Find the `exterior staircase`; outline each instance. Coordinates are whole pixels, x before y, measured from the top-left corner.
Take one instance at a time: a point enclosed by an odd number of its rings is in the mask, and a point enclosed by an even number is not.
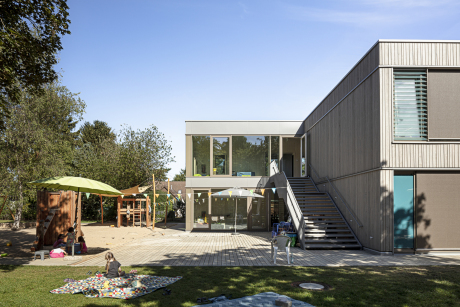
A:
[[[361,249],[362,246],[356,237],[334,202],[328,193],[319,192],[316,186],[310,177],[290,177],[287,178],[304,218],[305,224],[304,242],[306,249]]]

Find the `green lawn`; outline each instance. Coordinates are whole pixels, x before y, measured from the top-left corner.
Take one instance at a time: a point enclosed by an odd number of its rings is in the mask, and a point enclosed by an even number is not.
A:
[[[64,278],[84,279],[88,271],[103,270],[99,267],[66,267],[0,266],[0,306],[88,306],[111,305],[154,306],[194,306],[197,298],[205,296],[209,298],[223,294],[233,294],[234,298],[270,291],[286,295],[292,298],[305,301],[315,306],[439,306],[460,306],[460,266],[394,267],[343,267],[339,268],[315,267],[134,267],[142,274],[173,276],[183,276],[183,279],[170,286],[173,294],[164,297],[161,290],[130,301],[126,301],[104,298],[87,298],[80,294],[72,295],[68,294],[58,295],[48,293],[53,289],[62,286]],[[317,292],[310,292],[292,287],[291,283],[298,281],[315,281],[333,286],[332,290]],[[132,267],[124,267],[124,271],[129,271]]]

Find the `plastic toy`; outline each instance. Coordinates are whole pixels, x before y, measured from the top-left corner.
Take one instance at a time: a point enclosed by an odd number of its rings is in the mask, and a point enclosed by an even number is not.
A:
[[[8,242],[7,242],[6,246],[9,246],[7,247],[12,246],[12,242],[10,241]]]
[[[9,255],[6,253],[4,253],[0,255],[2,257],[6,257]]]

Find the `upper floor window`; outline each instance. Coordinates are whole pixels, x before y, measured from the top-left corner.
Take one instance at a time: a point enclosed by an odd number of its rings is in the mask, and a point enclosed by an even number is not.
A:
[[[193,164],[193,176],[210,176],[210,136],[192,136]]]
[[[426,71],[402,71],[394,71],[394,140],[427,140],[427,81]]]
[[[232,176],[268,176],[269,172],[269,136],[232,136]]]

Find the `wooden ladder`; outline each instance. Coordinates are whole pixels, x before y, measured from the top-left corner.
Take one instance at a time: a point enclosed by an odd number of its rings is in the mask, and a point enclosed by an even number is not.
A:
[[[46,234],[53,219],[56,214],[57,211],[59,211],[59,209],[51,209],[48,215],[45,219],[44,228],[44,232],[43,236],[44,238]],[[38,239],[36,239],[33,243],[33,245],[31,249],[34,252],[38,244]]]
[[[133,224],[135,227],[135,223],[139,222],[139,226],[142,227],[141,214],[142,216],[141,207],[141,203],[140,201],[138,206],[136,206],[136,201],[134,201],[134,203],[133,207],[135,208],[133,212]]]

